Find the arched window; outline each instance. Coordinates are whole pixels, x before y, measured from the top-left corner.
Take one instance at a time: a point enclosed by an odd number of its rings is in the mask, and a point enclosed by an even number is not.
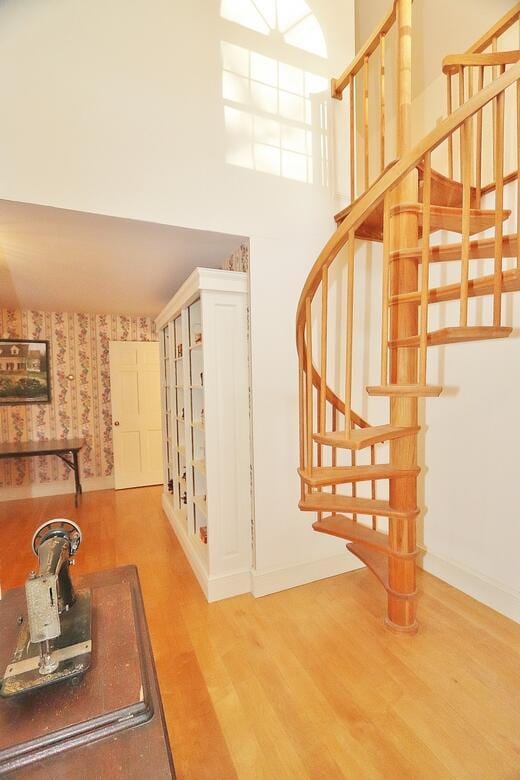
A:
[[[233,40],[222,40],[222,89],[227,140],[226,161],[231,164],[307,183],[318,181],[326,183],[327,130],[326,111],[317,95],[328,91],[328,80],[322,75],[327,51],[323,31],[305,0],[221,0],[221,15],[231,26]],[[236,36],[235,24],[252,32],[242,36]],[[248,41],[246,46],[236,41],[243,39]],[[286,55],[279,57],[280,50]]]

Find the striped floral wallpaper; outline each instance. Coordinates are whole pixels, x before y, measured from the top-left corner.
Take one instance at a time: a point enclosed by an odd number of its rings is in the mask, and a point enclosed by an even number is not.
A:
[[[87,441],[80,454],[81,479],[96,477],[111,477],[113,470],[113,459],[109,360],[109,340],[156,341],[155,324],[151,318],[114,315],[54,313],[0,309],[0,337],[7,338],[49,339],[50,343],[51,404],[14,405],[0,407],[0,442],[11,442],[80,437]],[[0,487],[18,487],[34,482],[40,483],[68,479],[68,468],[54,456],[13,460],[0,460]]]

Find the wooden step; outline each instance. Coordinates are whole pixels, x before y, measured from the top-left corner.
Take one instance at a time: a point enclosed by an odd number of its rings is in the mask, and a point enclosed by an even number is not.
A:
[[[461,295],[461,283],[457,283],[430,289],[428,295],[428,303],[441,303],[460,299]],[[494,275],[488,275],[469,280],[468,287],[468,297],[475,297],[489,295],[494,293]],[[520,269],[515,268],[502,272],[502,279],[501,288],[503,293],[514,292],[520,290]],[[412,292],[390,297],[389,303],[392,305],[406,303],[419,303],[421,299],[421,292]]]
[[[347,549],[359,558],[375,575],[387,592],[389,589],[389,583],[388,568],[389,560],[387,556],[378,551],[369,548],[361,543],[355,543],[347,544]]]
[[[382,442],[415,434],[421,429],[418,427],[398,427],[390,425],[382,425],[356,429],[349,432],[348,439],[345,431],[328,432],[323,434],[318,433],[314,434],[313,438],[317,443],[335,447],[357,450]]]
[[[436,205],[431,205],[430,210],[430,232],[441,230],[462,233],[462,208]],[[470,235],[481,232],[496,225],[497,215],[496,210],[470,209],[470,224],[469,231]],[[419,226],[422,227],[423,217],[423,207],[421,203],[402,203],[391,207],[391,216],[403,214],[417,214]],[[502,215],[502,220],[506,219],[511,215],[511,210],[503,210]]]
[[[462,244],[458,242],[430,247],[430,263],[450,261],[460,261],[462,254]],[[493,259],[495,255],[495,239],[493,238],[475,239],[469,243],[469,260]],[[421,262],[423,248],[419,246],[415,248],[391,251],[390,260],[395,261],[418,258]],[[502,257],[517,257],[518,234],[508,234],[503,237],[502,252]]]
[[[502,338],[508,337],[512,331],[512,327],[478,326],[471,326],[467,327],[448,327],[427,334],[427,346],[433,346],[463,342],[484,340]],[[395,340],[389,342],[390,348],[401,347],[418,347],[420,342],[419,336],[413,336]]]
[[[462,183],[454,180],[433,169],[431,170],[431,203],[436,205],[456,207],[462,207],[463,203],[463,187]],[[420,162],[417,167],[419,175],[419,200],[423,202],[424,166]],[[477,206],[477,196],[476,187],[471,187],[470,192],[470,204],[473,208]]]
[[[339,513],[361,514],[371,516],[379,516],[403,519],[414,517],[419,513],[419,509],[404,512],[392,508],[388,501],[321,492],[314,492],[306,495],[299,503],[299,508],[303,511],[330,512],[334,514]]]
[[[310,476],[304,470],[298,469],[299,476],[311,487],[317,487],[366,481],[399,478],[409,476],[417,476],[420,471],[419,467],[394,466],[390,464],[373,464],[373,465],[342,467],[314,467]]]
[[[442,386],[424,385],[415,384],[409,385],[403,385],[389,384],[391,385],[371,386],[366,387],[368,395],[375,396],[382,396],[417,397],[424,396],[435,397],[440,395],[443,389]]]
[[[370,240],[382,241],[383,219],[383,202],[381,202],[373,210],[356,230],[356,236]],[[364,195],[364,193],[335,215],[335,220],[338,225],[346,218],[352,209],[360,200]],[[395,165],[398,159],[394,159],[387,164],[381,174],[372,182],[372,186]]]
[[[387,555],[390,554],[389,540],[387,535],[365,526],[351,518],[340,514],[333,514],[315,522],[312,527],[315,531],[362,544],[366,547],[376,550]]]

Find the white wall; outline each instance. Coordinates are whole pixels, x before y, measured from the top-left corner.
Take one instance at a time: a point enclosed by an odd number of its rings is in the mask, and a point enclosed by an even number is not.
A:
[[[278,33],[264,34],[220,17],[218,0],[4,0],[0,6],[0,70],[10,76],[0,81],[0,98],[4,109],[0,132],[0,197],[105,214],[251,236],[251,319],[257,555],[256,592],[337,572],[353,564],[342,542],[312,533],[311,519],[298,511],[297,451],[297,379],[294,328],[296,305],[303,281],[317,254],[333,230],[332,214],[337,210],[333,186],[321,183],[321,175],[334,179],[319,150],[326,139],[332,155],[332,139],[318,130],[322,102],[328,107],[328,78],[339,73],[354,56],[354,0],[308,0],[323,33],[301,41],[308,48],[327,46],[327,57],[287,44]],[[279,93],[282,118],[270,104],[274,92],[266,85],[255,86],[255,96],[263,108],[227,101],[228,108],[243,110],[242,123],[247,125],[253,112],[268,122],[257,121],[258,140],[277,145],[276,134],[282,131],[285,147],[295,149],[307,136],[314,172],[314,184],[230,164],[229,157],[250,164],[245,141],[226,129],[224,118],[222,42],[233,56],[225,82],[238,102],[250,86],[237,75],[244,70],[245,49],[269,59],[252,58],[269,81],[274,60],[286,85],[298,93],[303,71],[314,75],[307,83],[316,90],[316,76],[325,78],[326,94],[312,98],[312,117],[299,118],[300,99]],[[261,147],[257,165],[272,170],[271,150]],[[298,0],[278,0],[279,10],[293,12],[303,5]],[[223,0],[229,17],[241,8],[237,0]],[[301,158],[288,154],[285,162],[289,167]]]
[[[517,400],[520,381],[519,294],[510,294],[504,298],[504,323],[515,328],[513,336],[507,340],[462,344],[430,350],[429,382],[446,386],[441,398],[425,400],[420,458],[427,468],[421,479],[421,503],[425,510],[420,522],[419,537],[427,552],[423,564],[425,568],[473,596],[516,620],[520,620],[520,571],[518,553],[520,546],[520,481],[518,477],[518,436],[520,429],[520,408]],[[441,71],[441,61],[446,54],[464,51],[513,5],[511,0],[464,0],[455,7],[449,0],[431,3],[426,0],[416,0],[413,7],[416,34],[421,42],[414,50],[414,75],[413,138],[417,140],[436,125],[438,118],[446,113],[446,80]],[[389,6],[388,0],[374,0],[370,3],[359,2],[356,6],[356,31],[358,47],[374,28]],[[432,269],[432,284],[456,282],[459,266],[448,269]],[[474,322],[491,323],[489,303],[471,301],[470,310],[475,316]],[[516,167],[516,152],[511,149],[516,136],[506,132],[507,157],[506,172]],[[456,323],[457,307],[450,305],[437,327]],[[506,187],[506,205],[516,213],[516,189],[516,185]],[[370,420],[380,421],[381,408],[372,407],[372,399],[366,411]],[[472,264],[472,274],[492,273],[491,265]],[[461,237],[453,234],[438,234],[434,241],[458,241]],[[518,43],[510,37],[500,48],[513,49]],[[515,231],[515,221],[513,217],[505,224],[505,232]],[[489,180],[489,162],[493,156],[489,153],[484,157],[488,165],[485,181]],[[492,198],[483,206],[494,207]],[[374,311],[380,305],[375,298]]]

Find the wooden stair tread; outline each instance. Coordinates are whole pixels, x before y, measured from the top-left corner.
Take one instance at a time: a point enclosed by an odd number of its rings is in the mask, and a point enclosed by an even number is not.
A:
[[[430,232],[440,230],[462,233],[462,208],[456,207],[436,205],[432,204],[430,208]],[[495,210],[478,209],[470,208],[469,233],[474,234],[493,227],[496,223],[497,215]],[[391,216],[407,213],[417,214],[419,226],[423,225],[423,203],[401,203],[391,207]],[[502,220],[506,219],[511,215],[511,210],[502,210]]]
[[[389,384],[391,385],[369,386],[366,389],[369,396],[387,396],[416,397],[425,396],[434,397],[439,396],[443,390],[442,386],[426,385],[413,384],[407,385],[403,385]]]
[[[458,242],[454,243],[439,245],[430,247],[430,263],[450,261],[460,261],[462,253],[462,244]],[[469,259],[474,260],[493,259],[495,254],[495,238],[490,238],[470,240],[469,249]],[[518,234],[508,234],[503,237],[502,246],[502,253],[503,257],[517,257]],[[419,246],[411,249],[396,250],[392,252],[390,257],[392,261],[418,258],[420,262],[422,255],[422,247]]]
[[[384,555],[377,551],[369,548],[365,545],[356,542],[347,545],[347,549],[355,555],[373,572],[387,592],[389,588],[388,563],[388,556]]]
[[[428,303],[440,303],[459,299],[461,295],[461,283],[452,284],[430,289],[428,295]],[[487,295],[494,293],[494,274],[474,278],[469,280],[468,287],[468,297],[475,297]],[[514,292],[520,290],[520,269],[514,268],[502,272],[502,281],[501,288],[503,293]],[[390,304],[394,305],[398,303],[419,303],[421,299],[421,292],[405,293],[400,295],[394,296],[390,299]]]
[[[390,554],[390,549],[387,535],[363,525],[351,518],[340,514],[333,514],[315,522],[312,527],[315,531],[362,544],[365,546],[386,554]]]
[[[396,478],[408,476],[416,476],[420,471],[420,467],[393,466],[390,464],[371,464],[373,465],[342,467],[314,467],[311,475],[307,475],[303,470],[299,469],[298,473],[307,484],[312,487],[317,487],[338,484]]]
[[[462,327],[448,327],[428,333],[427,338],[427,345],[432,346],[471,341],[492,339],[508,337],[512,331],[512,327],[478,326],[470,326]],[[420,342],[419,336],[413,336],[395,340],[389,342],[390,348],[401,347],[418,347]]]
[[[411,435],[416,433],[421,429],[418,427],[399,427],[386,424],[388,425],[373,426],[351,430],[347,439],[345,431],[328,432],[323,434],[318,433],[313,436],[314,440],[318,443],[336,447],[357,450],[382,442]]]
[[[432,168],[431,173],[431,198],[430,202],[435,205],[459,207],[463,206],[463,187],[462,183],[448,177]],[[424,167],[422,162],[417,165],[417,169],[419,174],[419,199],[423,201]],[[473,208],[477,206],[477,190],[473,185],[470,189],[470,204]]]
[[[388,501],[321,492],[308,493],[299,503],[299,508],[303,511],[342,513],[361,514],[398,518],[402,519],[412,517],[418,514],[420,510],[406,511],[396,510],[391,507]]]

